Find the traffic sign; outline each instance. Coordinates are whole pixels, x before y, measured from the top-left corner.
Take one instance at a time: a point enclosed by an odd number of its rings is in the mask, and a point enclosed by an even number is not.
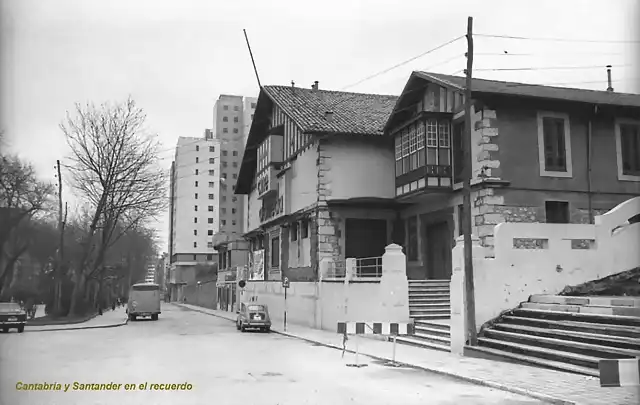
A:
[[[285,289],[290,287],[290,285],[289,278],[285,276],[282,280],[282,287],[285,288]]]
[[[241,280],[238,282],[238,286],[241,288],[243,288],[247,285],[246,284],[245,280]]]

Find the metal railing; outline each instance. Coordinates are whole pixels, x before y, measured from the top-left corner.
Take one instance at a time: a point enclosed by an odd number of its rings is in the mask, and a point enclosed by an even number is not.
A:
[[[382,278],[382,256],[378,257],[356,258],[355,260],[356,264],[355,274],[356,278],[361,279]]]
[[[346,276],[346,265],[345,261],[340,261],[336,260],[328,263],[328,267],[323,275],[323,279],[328,280],[343,280]]]

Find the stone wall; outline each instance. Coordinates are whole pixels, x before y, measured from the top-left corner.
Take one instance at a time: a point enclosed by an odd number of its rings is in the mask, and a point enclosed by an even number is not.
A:
[[[474,145],[472,145],[472,151],[475,156],[472,169],[473,171],[473,178],[501,178],[500,157],[498,120],[496,111],[484,108],[473,113],[472,119],[474,123],[472,138]]]
[[[341,232],[340,225],[340,219],[336,213],[330,211],[326,206],[318,208],[318,213],[316,225],[316,232],[318,240],[318,261],[319,261],[326,257],[336,260],[344,261],[344,253],[341,248],[340,239]]]

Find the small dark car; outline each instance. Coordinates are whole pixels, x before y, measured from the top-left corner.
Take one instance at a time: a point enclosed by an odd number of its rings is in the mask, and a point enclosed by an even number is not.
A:
[[[7,333],[10,329],[15,328],[20,333],[24,332],[25,325],[27,321],[27,316],[26,311],[22,309],[18,303],[0,303],[0,327],[3,332]]]
[[[244,332],[248,329],[255,329],[269,332],[271,328],[271,321],[267,305],[254,303],[242,303],[237,318],[236,325],[237,329]]]

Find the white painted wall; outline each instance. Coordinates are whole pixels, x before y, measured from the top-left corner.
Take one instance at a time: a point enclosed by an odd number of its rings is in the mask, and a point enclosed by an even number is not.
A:
[[[628,219],[640,213],[640,196],[621,204],[607,213],[597,217],[595,225],[579,224],[501,223],[495,227],[495,258],[485,258],[485,253],[476,237],[474,249],[474,273],[477,329],[504,311],[514,308],[534,294],[556,294],[566,287],[602,278],[638,267],[640,263],[640,223],[629,224]],[[452,348],[455,334],[464,334],[463,288],[464,268],[463,241],[461,237],[453,251],[453,275],[451,283]],[[513,238],[547,240],[543,249],[513,249]],[[590,249],[572,249],[571,240],[595,240]]]
[[[364,197],[395,198],[395,167],[394,152],[392,147],[387,147],[353,139],[336,139],[323,146],[324,152],[331,157],[331,169],[328,175],[330,183],[331,194],[330,199],[340,199]]]
[[[296,160],[292,162],[291,169],[285,174],[289,191],[287,193],[289,205],[288,209],[290,213],[294,213],[315,203],[317,199],[318,169],[317,168],[317,148],[314,146],[301,153]]]

